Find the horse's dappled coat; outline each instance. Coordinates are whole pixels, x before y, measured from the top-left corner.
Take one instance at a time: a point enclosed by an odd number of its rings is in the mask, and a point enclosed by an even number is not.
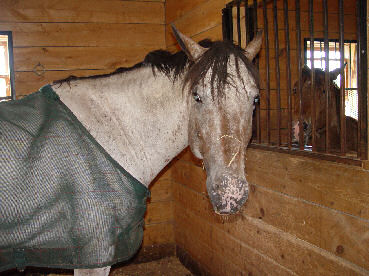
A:
[[[27,266],[43,266],[63,268],[82,268],[107,266],[130,258],[137,250],[141,244],[143,235],[143,216],[145,212],[148,189],[129,174],[109,156],[60,100],[50,86],[45,86],[38,92],[14,102],[0,103],[0,183],[0,271],[16,267],[21,268]]]

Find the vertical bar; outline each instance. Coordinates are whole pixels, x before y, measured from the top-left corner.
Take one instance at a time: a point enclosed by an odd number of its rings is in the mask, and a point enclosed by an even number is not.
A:
[[[281,144],[281,107],[280,86],[280,77],[279,56],[279,45],[278,24],[278,17],[277,4],[277,0],[273,0],[273,7],[274,29],[274,34],[275,38],[274,42],[275,50],[275,66],[276,74],[277,96],[277,127],[278,131],[277,142],[278,148]]]
[[[269,45],[268,26],[267,11],[266,4],[266,0],[263,0],[263,8],[264,26],[266,54],[265,58],[266,66],[266,96],[267,114],[266,123],[267,139],[267,143],[270,144],[270,82],[269,53]]]
[[[324,33],[324,40],[325,62],[325,85],[326,105],[325,109],[326,116],[325,121],[326,133],[325,148],[325,152],[329,152],[329,99],[330,89],[329,64],[329,51],[328,30],[328,13],[327,0],[323,0],[323,11]]]
[[[11,98],[12,100],[16,100],[15,80],[14,65],[13,45],[13,43],[12,32],[10,31],[8,32],[7,30],[6,34],[8,35],[8,55],[10,75],[11,96]]]
[[[351,41],[349,44],[349,78],[350,84],[349,82],[349,87],[352,88],[352,80],[351,82],[352,76],[352,72],[351,70],[352,66],[351,62],[352,58],[351,50],[352,52],[351,45]]]
[[[223,39],[225,40],[232,41],[233,39],[233,30],[232,13],[232,9],[228,7],[227,7],[222,10],[222,25]]]
[[[245,23],[246,29],[246,46],[250,41],[252,36],[250,31],[253,31],[253,28],[250,28],[253,23],[254,22],[250,21],[250,13],[248,5],[248,0],[245,0],[245,19],[246,25]]]
[[[257,13],[258,5],[257,0],[254,0],[253,3],[253,9],[254,33],[252,38],[250,36],[250,41],[256,35],[258,30],[258,22]],[[260,116],[260,99],[256,107],[257,132],[257,140],[260,145],[261,142],[261,130],[260,123],[261,125]],[[259,70],[259,59],[256,59],[256,65]]]
[[[284,20],[285,34],[285,38],[286,58],[287,58],[286,63],[287,82],[288,104],[288,148],[291,149],[292,145],[292,98],[291,83],[290,52],[289,28],[288,11],[288,0],[284,0],[283,4],[284,6]]]
[[[240,1],[237,1],[237,30],[238,40],[238,44],[241,48],[241,34],[240,19]]]
[[[344,70],[344,25],[343,4],[343,0],[338,0],[339,12],[339,40],[340,62],[341,73],[340,80],[340,115],[339,113],[340,119],[340,146],[341,146],[340,150],[342,155],[345,155],[346,151],[346,130],[345,107],[345,80],[344,75],[345,77]]]
[[[367,126],[368,122],[367,117],[368,115],[367,110],[368,106],[367,85],[368,78],[367,73],[368,64],[367,63],[367,53],[367,28],[366,24],[367,10],[367,4],[366,0],[357,0],[357,34],[358,48],[357,52],[358,68],[358,106],[358,127],[358,158],[368,160],[368,139]]]
[[[300,16],[300,2],[299,0],[295,0],[296,12],[295,16],[296,24],[296,33],[297,51],[298,73],[298,79],[299,107],[299,130],[300,128],[299,135],[299,146],[300,150],[304,150],[304,133],[303,128],[302,107],[302,71],[301,50],[301,37]]]
[[[229,31],[229,41],[233,42],[233,22],[232,7],[233,9],[232,5],[228,6],[227,7],[227,12]]]
[[[323,69],[323,57],[322,53],[323,51],[322,47],[322,43],[323,42],[319,41],[319,45],[320,57],[320,69],[324,70]]]
[[[310,49],[311,71],[311,88],[310,93],[312,97],[311,98],[311,103],[312,109],[311,108],[312,115],[311,113],[312,125],[312,151],[316,151],[316,103],[315,82],[315,69],[314,62],[315,64],[314,55],[315,46],[314,39],[314,19],[313,0],[309,0],[309,19],[310,41]]]

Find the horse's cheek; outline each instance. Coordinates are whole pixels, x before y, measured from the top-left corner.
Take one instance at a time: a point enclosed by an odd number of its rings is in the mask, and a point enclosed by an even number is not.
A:
[[[189,145],[193,154],[198,158],[201,159],[203,159],[200,140],[200,133],[198,129],[198,127],[193,118],[191,120],[190,118],[189,129],[189,138],[188,136]]]

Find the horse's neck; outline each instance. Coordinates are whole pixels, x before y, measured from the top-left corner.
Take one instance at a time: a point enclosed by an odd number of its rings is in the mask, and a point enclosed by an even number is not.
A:
[[[105,78],[82,80],[74,81],[69,84],[65,83],[59,87],[54,85],[54,89],[59,95],[62,101],[66,104],[92,135],[111,156],[134,177],[147,186],[164,167],[181,151],[188,145],[188,111],[185,97],[178,82],[174,83],[157,71],[154,77],[151,68],[144,67],[130,72]]]

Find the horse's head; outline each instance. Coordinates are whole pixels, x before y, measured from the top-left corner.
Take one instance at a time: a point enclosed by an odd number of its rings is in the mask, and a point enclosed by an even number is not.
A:
[[[325,140],[320,138],[325,138],[326,120],[326,112],[327,92],[329,97],[329,113],[330,127],[338,128],[337,113],[337,102],[339,90],[333,81],[335,80],[340,73],[341,69],[337,69],[329,73],[329,91],[326,91],[325,86],[325,72],[319,69],[314,69],[314,81],[315,105],[313,105],[313,95],[311,89],[311,77],[312,71],[305,65],[302,70],[302,76],[301,85],[302,89],[301,98],[302,105],[301,114],[303,123],[304,139],[304,144],[311,144],[312,134],[312,124],[313,112],[315,112],[315,119],[316,129],[315,133],[317,140],[317,144],[318,148],[324,148]],[[293,105],[293,120],[292,124],[293,130],[293,139],[296,143],[299,138],[300,126],[299,128],[300,100],[300,94],[298,90],[298,81],[294,84],[293,95],[294,100]]]
[[[188,92],[189,110],[189,142],[191,149],[195,156],[203,160],[207,175],[207,190],[215,212],[222,214],[230,214],[237,213],[248,198],[248,185],[245,175],[245,152],[251,136],[254,99],[259,95],[258,82],[258,76],[251,61],[256,56],[260,49],[262,38],[261,33],[249,44],[245,51],[229,42],[214,42],[209,49],[203,47],[174,29],[179,44],[192,62],[184,81],[185,88]]]

